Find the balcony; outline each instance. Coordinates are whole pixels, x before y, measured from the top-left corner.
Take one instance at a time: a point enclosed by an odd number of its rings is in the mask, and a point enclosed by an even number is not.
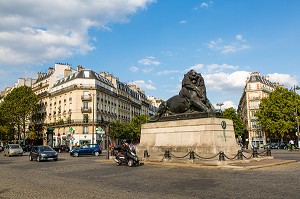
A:
[[[92,112],[92,108],[82,107],[81,108],[81,112],[84,113],[91,113]]]
[[[90,95],[82,95],[81,98],[82,101],[92,101],[92,96]]]

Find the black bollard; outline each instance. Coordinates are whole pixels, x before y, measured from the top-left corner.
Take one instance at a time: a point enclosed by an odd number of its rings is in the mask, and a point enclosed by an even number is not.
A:
[[[169,150],[166,150],[164,156],[164,158],[169,159],[170,158],[170,154]]]
[[[219,154],[219,161],[225,161],[225,156],[223,151],[222,150]]]
[[[195,159],[195,156],[194,151],[190,151],[190,158],[191,160]]]
[[[266,156],[271,156],[271,150],[268,146],[267,148],[266,152]]]
[[[243,160],[243,154],[242,150],[238,150],[238,156],[237,154],[238,160]]]
[[[258,153],[257,148],[254,147],[253,150],[253,158],[258,158]]]
[[[144,150],[144,158],[146,158],[150,156],[151,155],[149,155],[147,150]]]

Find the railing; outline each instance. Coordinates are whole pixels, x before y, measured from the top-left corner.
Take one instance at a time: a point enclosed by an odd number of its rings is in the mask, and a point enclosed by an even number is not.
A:
[[[92,112],[92,108],[81,107],[81,112],[86,113],[91,113]]]
[[[82,95],[81,98],[82,101],[91,101],[92,100],[92,96],[90,95]]]

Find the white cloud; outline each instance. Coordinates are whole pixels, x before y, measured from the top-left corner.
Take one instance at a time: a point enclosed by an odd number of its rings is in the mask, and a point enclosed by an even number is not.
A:
[[[0,1],[0,65],[13,66],[40,64],[69,57],[78,54],[85,54],[95,49],[95,47],[92,42],[96,40],[89,35],[89,29],[93,27],[100,28],[106,31],[112,31],[106,24],[113,23],[125,23],[129,21],[128,17],[141,9],[145,9],[149,3],[155,2],[155,0],[130,0],[126,1],[120,0],[98,1],[88,1],[90,2],[75,0],[46,0],[40,1],[30,0],[24,1],[18,0]]]
[[[204,65],[202,64],[197,64],[193,66],[192,66],[187,69],[186,70],[186,71],[193,70],[197,71],[203,69],[204,67]]]
[[[236,39],[242,41],[243,41],[243,36],[241,35],[236,35]]]
[[[181,71],[177,70],[163,70],[165,71],[160,71],[155,74],[160,75],[167,75],[175,73],[179,73]]]
[[[139,68],[135,66],[132,66],[132,68],[131,66],[129,70],[133,72],[138,72],[139,70]]]
[[[298,83],[295,77],[290,76],[292,75],[287,74],[283,74],[273,73],[274,74],[270,74],[266,75],[268,76],[270,81],[276,83],[278,83],[284,85],[284,87],[289,88],[293,87],[293,86],[298,84]]]
[[[155,90],[157,89],[151,80],[148,80],[148,82],[146,82],[143,80],[138,80],[131,82],[128,84],[133,84],[137,86],[139,88],[143,90]]]
[[[193,66],[192,66],[185,70],[185,71],[194,70],[198,72],[205,73],[219,73],[225,70],[236,70],[240,67],[226,64],[211,64],[207,65],[201,64],[197,64]]]
[[[217,91],[228,92],[232,92],[232,91],[237,89],[238,88],[242,89],[245,85],[245,82],[248,76],[249,76],[249,72],[245,71],[236,71],[232,73],[223,73],[225,72],[210,74],[202,74],[204,77],[207,88],[208,87],[212,90]]]
[[[188,22],[186,20],[183,20],[179,21],[179,24],[186,24]]]
[[[249,45],[245,44],[246,41],[244,40],[242,35],[237,35],[236,34],[235,39],[237,39],[229,44],[226,44],[223,39],[219,38],[216,40],[212,40],[207,44],[206,45],[209,49],[214,50],[223,54],[226,54],[238,52],[244,50],[249,49],[250,47]]]
[[[160,62],[155,59],[155,57],[148,57],[144,58],[138,61],[139,64],[148,66],[153,65],[160,65]]]
[[[225,70],[223,69],[237,70],[238,68],[238,66],[236,66],[225,64],[220,64],[222,65],[216,64],[209,64],[211,65],[207,65],[206,67],[209,73],[216,72],[220,72]]]
[[[196,10],[200,8],[204,8],[208,9],[209,7],[213,7],[214,2],[212,1],[206,1],[208,2],[203,2],[198,6],[194,8]]]

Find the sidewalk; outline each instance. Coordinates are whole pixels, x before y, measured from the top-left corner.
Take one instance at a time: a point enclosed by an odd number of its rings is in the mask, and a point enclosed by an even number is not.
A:
[[[294,160],[290,160],[272,159],[266,159],[256,160],[254,159],[248,162],[239,162],[233,163],[228,165],[229,168],[237,169],[252,170],[262,168],[271,167],[286,164],[295,163],[298,161]]]

